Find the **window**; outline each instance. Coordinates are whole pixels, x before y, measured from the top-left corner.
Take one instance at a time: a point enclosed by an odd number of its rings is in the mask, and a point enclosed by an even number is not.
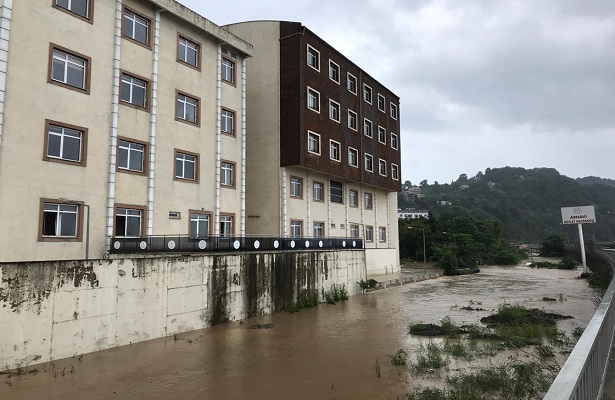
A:
[[[386,242],[386,228],[384,227],[379,227],[379,242]]]
[[[133,76],[126,73],[122,73],[122,79],[120,91],[121,102],[145,109],[149,107],[148,90],[148,81],[144,79]]]
[[[223,133],[235,136],[235,129],[234,131],[235,126],[234,122],[235,118],[235,112],[232,110],[223,108],[221,114],[221,122],[222,126],[221,129]]]
[[[348,127],[356,131],[357,129],[357,115],[354,111],[348,110]]]
[[[298,177],[295,177],[291,176],[290,179],[290,197],[297,198],[302,198],[303,196],[302,191],[303,179]]]
[[[395,180],[399,180],[399,178],[398,165],[394,164],[391,164],[391,178]]]
[[[378,126],[378,138],[379,142],[385,144],[386,146],[386,129],[380,126]]]
[[[373,156],[369,154],[365,154],[365,170],[369,172],[373,172]]]
[[[54,121],[46,120],[45,145],[45,151],[43,160],[48,161],[64,162],[78,165],[85,166],[87,130],[88,129],[59,123]]]
[[[398,137],[395,133],[391,133],[391,147],[396,150],[398,149]]]
[[[222,80],[226,82],[234,85],[235,83],[235,62],[223,56],[222,61]]]
[[[80,220],[80,205],[76,204],[70,204],[63,202],[48,201],[42,200],[42,214],[40,235],[39,240],[51,239],[80,239],[79,218]]]
[[[222,160],[221,163],[221,186],[231,187],[235,188],[235,164],[234,162]]]
[[[123,30],[123,36],[131,40],[146,46],[149,47],[150,43],[150,20],[124,7]]]
[[[332,203],[336,203],[343,204],[343,186],[342,182],[341,182],[330,180],[330,200]]]
[[[182,180],[186,180],[198,182],[198,156],[197,154],[180,151],[179,152],[176,148],[175,153],[175,179]]]
[[[90,11],[90,0],[54,0],[54,7],[59,9],[68,11],[73,14],[86,20],[91,20]]]
[[[189,233],[191,237],[206,237],[210,235],[211,218],[211,214],[192,210],[190,212],[190,233]]]
[[[313,185],[313,200],[321,202],[324,201],[324,183],[320,182],[314,182]]]
[[[234,215],[226,214],[221,214],[220,216],[219,235],[222,237],[229,237],[233,235],[234,233]]]
[[[364,193],[364,208],[367,209],[372,209],[373,205],[372,200],[372,194],[370,193]]]
[[[340,82],[340,69],[339,65],[334,62],[330,60],[329,61],[329,78],[335,82],[339,84]]]
[[[320,135],[310,131],[308,131],[308,152],[315,154],[320,155]]]
[[[339,123],[340,121],[340,104],[332,100],[329,100],[329,113],[330,119],[335,121]]]
[[[50,63],[51,67],[49,73],[48,82],[69,88],[89,93],[89,89],[90,73],[89,68],[91,60],[90,58],[53,44],[50,44],[50,50],[51,58]]]
[[[367,119],[364,119],[364,124],[363,131],[365,136],[372,138],[373,136],[373,126],[371,121]]]
[[[355,149],[351,147],[348,147],[348,163],[349,165],[354,167],[358,167],[358,151]]]
[[[137,142],[130,140],[130,141],[123,138],[119,138],[118,148],[118,157],[117,166],[118,170],[123,170],[141,173],[145,173],[145,163],[146,155],[145,151],[146,145],[142,142]]]
[[[366,226],[365,229],[365,240],[369,242],[373,242],[373,227],[371,226]]]
[[[385,160],[381,159],[379,159],[379,175],[384,176],[388,175],[387,174],[387,164]]]
[[[313,230],[314,230],[313,236],[316,238],[319,238],[324,237],[324,222],[314,222]]]
[[[179,35],[178,38],[178,61],[194,68],[200,69],[199,55],[200,51],[200,44],[189,39],[183,36]]]
[[[140,237],[141,235],[144,218],[143,217],[144,209],[129,208],[119,206],[121,207],[116,207],[115,220],[115,236],[120,237]]]
[[[303,221],[299,220],[291,220],[291,237],[301,237],[302,235],[302,231]]]
[[[330,159],[336,161],[341,161],[340,143],[332,140],[330,140]]]
[[[350,236],[353,238],[359,238],[359,225],[355,224],[351,224],[350,227]]]
[[[379,94],[378,95],[378,109],[383,112],[386,113],[386,107],[385,98],[383,95]]]
[[[319,113],[320,111],[320,93],[308,87],[307,93],[308,107],[310,109],[314,111]]]
[[[365,101],[370,104],[372,104],[372,88],[369,86],[365,84],[363,86],[363,93],[364,101]]]
[[[354,190],[349,190],[349,205],[352,207],[358,207],[358,191]]]
[[[307,47],[307,61],[308,65],[318,71],[320,71],[320,55],[319,51],[318,51],[309,45]]]
[[[357,78],[351,74],[349,73],[347,73],[347,90],[356,95],[357,93]]]
[[[397,120],[398,116],[397,111],[397,107],[395,104],[391,103],[390,104],[390,114],[393,119]]]
[[[184,93],[177,91],[176,119],[182,121],[197,125],[199,125],[199,99],[191,97]]]

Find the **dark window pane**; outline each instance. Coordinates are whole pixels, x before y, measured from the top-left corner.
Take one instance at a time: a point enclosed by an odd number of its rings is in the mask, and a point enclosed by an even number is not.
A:
[[[60,216],[60,236],[76,236],[76,223],[77,213],[62,213]]]
[[[189,49],[187,53],[187,58],[186,62],[194,66],[197,66],[197,56],[196,58],[197,53],[193,50]]]
[[[181,96],[180,96],[177,101],[177,108],[176,117],[180,119],[183,119],[184,117],[184,111],[185,103],[181,102],[180,100]]]
[[[190,226],[190,232],[191,236],[196,236],[198,233],[199,235],[198,226],[198,222],[196,221],[191,221]]]
[[[142,43],[147,44],[148,42],[148,31],[147,27],[139,23],[137,23],[135,29],[135,37],[134,39]]]
[[[53,212],[44,212],[43,217],[43,223],[42,234],[46,236],[55,236],[56,234],[56,223],[57,213]]]
[[[126,12],[124,16],[123,33],[124,36],[132,37],[133,25],[133,21],[127,17],[131,14],[127,12]]]
[[[115,236],[124,236],[125,234],[126,221],[126,217],[121,215],[117,215],[115,219]],[[121,211],[118,208],[117,212]]]
[[[126,82],[122,79],[121,90],[121,100],[123,101],[130,102],[130,95],[131,87],[130,83]]]
[[[56,0],[56,4],[61,7],[68,9],[69,5],[68,7],[69,0]]]
[[[146,103],[145,98],[145,89],[143,88],[134,86],[133,89],[133,97],[132,99],[134,104],[144,107],[145,107]]]
[[[193,122],[196,122],[196,109],[194,106],[190,105],[186,105],[186,120]]]
[[[54,157],[58,157],[58,159],[61,155],[61,137],[56,135],[50,134],[48,140],[48,150],[47,152],[48,156]]]
[[[183,162],[180,160],[176,160],[176,177],[184,177],[183,166]]]
[[[83,88],[85,87],[84,82],[84,68],[80,67],[70,64],[68,64],[68,72],[67,83],[72,86]]]
[[[141,220],[139,217],[128,217],[127,229],[126,236],[140,236]]]
[[[72,8],[71,11],[84,17],[88,17],[87,13],[88,5],[89,0],[72,0],[72,5],[71,3]]]
[[[194,164],[192,163],[186,163],[185,170],[184,174],[185,172],[184,178],[189,179],[195,179],[195,173]]]
[[[123,168],[127,168],[128,166],[128,149],[122,148],[120,148],[119,153],[119,166]]]
[[[138,171],[143,171],[143,153],[137,151],[133,151],[131,155],[130,163],[129,167],[131,170]]]
[[[80,156],[81,142],[78,138],[68,137],[64,137],[64,149],[63,158],[74,161],[80,161]]]
[[[53,59],[52,66],[52,79],[57,81],[64,82],[64,62],[63,62],[59,60]]]

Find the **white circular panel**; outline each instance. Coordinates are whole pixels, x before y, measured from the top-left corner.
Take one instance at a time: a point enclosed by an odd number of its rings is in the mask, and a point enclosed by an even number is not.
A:
[[[353,241],[352,244],[353,247],[356,247],[356,241]]]
[[[279,246],[279,242],[280,241],[276,240],[274,242],[274,248],[276,248],[276,250]]]
[[[290,244],[291,248],[295,248],[295,242],[293,239]]]
[[[167,245],[169,249],[173,250],[176,246],[176,245],[175,241],[171,240],[170,240]]]
[[[200,240],[198,244],[199,249],[204,250],[202,249],[206,249],[207,245],[206,241],[204,240]]]
[[[342,243],[342,246],[345,247],[346,247],[346,243],[345,239]]]
[[[139,244],[140,249],[145,250],[147,248],[147,244],[146,241],[141,241]]]
[[[323,246],[323,242],[321,239],[318,244],[321,249]]]
[[[239,240],[235,240],[233,244],[233,246],[235,249],[239,249],[240,245],[240,241]]]
[[[116,250],[120,249],[121,245],[119,241],[115,241],[113,245]]]
[[[308,240],[306,240],[305,243],[305,247],[308,248],[310,247],[310,244]]]
[[[256,240],[253,245],[253,246],[255,249],[259,249],[260,245],[260,242],[257,240]]]

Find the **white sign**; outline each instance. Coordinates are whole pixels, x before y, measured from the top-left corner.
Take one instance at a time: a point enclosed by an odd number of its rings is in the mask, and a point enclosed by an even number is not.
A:
[[[578,207],[565,207],[561,208],[561,211],[563,224],[574,224],[595,223],[596,221],[594,206],[580,206]]]

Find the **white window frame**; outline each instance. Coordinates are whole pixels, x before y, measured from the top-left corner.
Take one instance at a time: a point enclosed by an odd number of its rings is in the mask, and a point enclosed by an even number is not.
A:
[[[307,48],[307,63],[310,67],[319,72],[320,72],[320,52],[310,45],[308,43]],[[313,50],[316,54],[315,56],[317,65],[315,66],[310,63],[311,53],[310,55],[310,50]]]
[[[372,121],[366,118],[364,118],[363,131],[364,135],[370,138],[373,138],[373,125]]]
[[[378,227],[379,237],[379,242],[382,243],[386,243],[386,227]]]
[[[336,141],[332,139],[330,139],[330,152],[329,150],[330,155],[330,159],[337,162],[341,162],[341,143]],[[334,154],[333,154],[336,150],[338,158],[334,158]],[[337,150],[333,149],[337,148]]]
[[[178,179],[192,181],[197,181],[198,175],[197,170],[198,172],[198,157],[192,154],[188,154],[177,150],[175,157],[175,162],[181,161],[182,165],[182,172],[181,176],[176,168],[175,174],[175,178]],[[192,165],[193,177],[186,177],[186,165]],[[192,160],[188,159],[189,156]]]
[[[90,13],[91,15],[90,7],[91,9],[91,0],[83,0],[86,6],[86,11],[85,15],[83,15],[75,11],[72,6],[75,1],[76,0],[67,0],[67,4],[66,7],[60,4],[58,0],[54,0],[54,4],[58,7],[68,11],[74,14],[87,20],[91,20]]]
[[[347,72],[347,90],[355,95],[357,95],[358,80],[357,79],[354,75],[349,72]],[[354,91],[351,89],[350,84],[351,81],[354,81]]]
[[[234,181],[235,171],[235,164],[231,162],[227,161],[221,161],[221,170],[220,175],[221,173],[220,182],[221,186],[234,187],[235,183]]]
[[[350,237],[353,238],[359,238],[359,225],[357,224],[350,224]]]
[[[51,78],[54,82],[58,82],[64,85],[82,90],[87,90],[88,71],[89,63],[87,59],[70,53],[57,48],[52,48],[52,53]],[[73,69],[81,70],[81,86],[73,84],[68,82],[69,72],[69,66]],[[57,71],[56,66],[60,67],[60,63],[62,68],[62,79],[54,79],[54,72]]]
[[[372,193],[364,192],[364,209],[373,210],[373,195]]]
[[[330,203],[340,204],[344,204],[344,183],[339,181],[330,180],[329,183],[330,183],[329,192],[329,199]],[[334,195],[332,192],[333,188],[332,182],[338,183],[341,184],[341,188],[339,188],[340,195],[336,194]],[[334,201],[333,198],[334,197],[336,198],[341,197],[341,201]],[[335,190],[338,191],[337,187]]]
[[[222,81],[226,82],[233,85],[235,84],[235,77],[236,63],[233,61],[225,57],[222,57],[221,64],[221,77]]]
[[[131,75],[126,73],[122,73],[121,80],[121,85],[127,84],[129,87],[128,95],[126,100],[124,99],[125,91],[121,89],[121,101],[125,103],[131,104],[137,107],[144,108],[148,108],[148,102],[149,98],[148,93],[148,82],[140,78]],[[136,102],[134,98],[134,92],[135,88],[142,89],[144,93],[143,98],[144,105],[142,105]]]
[[[357,128],[358,122],[358,117],[357,113],[349,109],[348,112],[348,127],[353,130],[356,131],[358,131],[358,126]],[[351,123],[351,114],[354,118],[354,127]]]
[[[399,180],[399,167],[397,164],[391,163],[391,178],[395,180]]]
[[[151,39],[151,21],[143,16],[136,13],[128,9],[124,9],[123,21],[122,32],[123,36],[149,47]],[[146,37],[144,42],[136,38],[136,23],[146,27]],[[126,31],[126,26],[127,20],[132,22],[132,31],[128,35]]]
[[[191,66],[195,68],[199,68],[200,66],[199,64],[200,46],[199,44],[179,34],[178,45],[178,58],[181,62]],[[194,52],[195,65],[190,62],[188,57],[189,51]]]
[[[331,99],[329,99],[329,115],[330,119],[340,124],[341,107],[339,103]],[[336,120],[333,116],[332,110],[334,109],[338,110],[337,111],[337,118]]]
[[[385,128],[379,125],[378,128],[378,141],[386,145],[386,142],[387,132]],[[381,140],[381,137],[384,138],[384,141]]]
[[[379,93],[378,94],[378,109],[382,112],[386,114],[386,100],[385,96],[384,96]],[[380,106],[382,104],[382,109]],[[382,99],[382,102],[381,101]]]
[[[290,236],[294,238],[298,238],[303,236],[303,221],[301,220],[291,220],[290,232]],[[298,232],[295,231],[298,229]]]
[[[349,189],[349,196],[348,194],[349,200],[349,206],[352,207],[358,207],[359,205],[359,190]],[[353,199],[354,197],[354,202],[353,203]]]
[[[44,202],[41,212],[43,213],[42,220],[41,231],[40,233],[42,238],[79,238],[80,206],[76,204],[71,204],[60,202]],[[45,213],[51,213],[55,215],[55,226],[54,228],[55,234],[50,235],[48,234],[44,234],[45,224]],[[74,224],[67,226],[73,229],[74,233],[69,235],[61,235],[64,220],[65,220],[64,216],[68,217],[71,216],[74,218]],[[71,223],[67,221],[66,224]]]
[[[308,152],[312,154],[319,155],[320,157],[321,153],[321,135],[315,132],[311,131],[308,130]],[[317,147],[316,151],[312,150],[311,148],[312,140],[310,139],[315,139],[315,142]]]
[[[368,242],[373,242],[373,226],[365,226],[365,241]]]
[[[199,112],[199,100],[188,95],[183,93],[177,92],[177,107],[176,114],[177,118],[183,121],[188,122],[194,124],[198,124]],[[189,108],[193,108],[193,112],[194,118],[190,120],[188,110]]]
[[[353,167],[358,168],[359,164],[358,157],[359,153],[357,149],[354,148],[349,146],[348,149],[348,164]],[[355,161],[354,165],[353,163],[351,163],[352,158],[351,153],[354,154]]]
[[[382,176],[386,177],[387,175],[387,161],[379,158],[379,175]]]
[[[320,92],[308,86],[307,89],[307,108],[317,113],[320,113]],[[311,105],[312,99],[314,99],[316,108],[312,108]]]
[[[118,146],[117,163],[118,169],[123,170],[136,172],[143,173],[145,170],[146,148],[145,144],[129,141],[131,140],[121,139],[118,138]],[[131,163],[131,159],[135,156],[140,154],[141,160],[141,169],[136,169],[130,168]],[[126,161],[126,165],[121,165],[121,158],[120,154],[124,149],[127,153]],[[129,145],[127,146],[122,144],[123,141]],[[139,145],[141,149],[138,148]]]
[[[373,157],[371,154],[367,153],[366,152],[364,158],[365,170],[371,173],[373,173]],[[367,168],[370,166],[371,164],[371,168]],[[369,163],[368,161],[369,159]]]
[[[397,107],[397,105],[392,102],[390,104],[390,116],[395,120],[399,119],[398,118]]]
[[[364,101],[371,105],[373,100],[373,92],[372,88],[368,85],[364,83],[363,86],[363,97]],[[369,92],[369,96],[368,95]]]
[[[392,132],[391,133],[391,146],[394,150],[398,150],[399,146],[399,139],[398,135]],[[392,139],[395,138],[395,140]],[[395,141],[395,146],[394,144]]]
[[[206,237],[210,236],[211,224],[211,214],[207,213],[198,213],[192,212],[194,213],[190,213],[190,230],[189,234],[191,238]],[[196,222],[196,232],[192,231],[192,222]],[[206,233],[202,233],[200,228],[203,224],[205,227]]]
[[[220,215],[220,219],[219,228],[220,226],[219,235],[221,237],[231,237],[233,234],[233,227],[234,217],[231,215]]]
[[[51,159],[65,161],[78,164],[83,162],[84,145],[85,135],[84,131],[66,127],[50,123],[47,132],[47,143],[46,156]],[[65,147],[65,140],[73,140],[71,139],[79,140],[79,158],[76,160],[64,157]],[[50,154],[50,150],[51,136],[55,136],[60,138],[60,153],[58,156]],[[52,132],[52,128],[60,129],[60,132]],[[78,137],[74,135],[78,133]]]
[[[341,70],[340,65],[331,60],[329,60],[329,79],[338,84],[339,85],[340,84],[341,74]],[[331,76],[333,71],[332,66],[335,66],[337,69],[337,79],[333,79],[335,78]]]
[[[314,222],[313,231],[313,237],[317,238],[324,237],[324,225],[326,225],[322,222]]]
[[[136,209],[121,207],[115,209],[114,228],[114,232],[116,237],[139,237],[142,235],[143,221],[143,210],[139,209]],[[138,224],[139,230],[138,234],[134,235],[134,234],[129,235],[127,230],[129,225],[128,222],[129,218],[138,218]],[[123,235],[117,235],[117,217],[124,217],[124,230]],[[129,212],[137,212],[138,214],[134,214]]]
[[[314,201],[323,202],[324,200],[324,192],[325,186],[323,182],[313,182],[313,199]]]
[[[290,197],[293,198],[302,198],[303,196],[303,179],[299,177],[294,176],[290,176]]]
[[[221,113],[221,129],[222,133],[223,133],[235,136],[235,112],[231,110],[222,108]]]

